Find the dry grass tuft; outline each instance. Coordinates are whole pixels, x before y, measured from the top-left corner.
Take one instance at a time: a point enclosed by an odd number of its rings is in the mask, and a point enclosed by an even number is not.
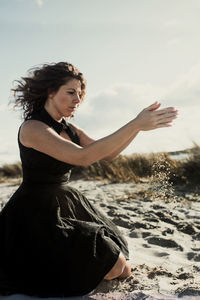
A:
[[[200,185],[200,146],[196,144],[195,143],[194,147],[189,150],[189,158],[183,161],[179,169],[180,169],[178,173],[177,171],[177,181],[180,181],[180,177],[182,179],[181,182],[182,183],[183,182],[187,184],[191,184]]]
[[[95,163],[87,167],[75,167],[72,173],[72,178],[80,178],[90,180],[101,180],[106,179],[110,182],[114,183],[121,182],[139,182],[145,178],[158,182],[162,185],[170,186],[172,184],[200,185],[200,147],[195,143],[193,147],[182,152],[188,153],[188,158],[181,160],[175,160],[171,158],[170,154],[165,152],[159,153],[142,154],[124,155],[120,155],[111,162],[101,161]],[[0,182],[4,182],[9,178],[20,178],[22,174],[21,162],[18,162],[13,164],[6,164],[0,167]]]
[[[21,162],[15,162],[17,163],[9,164],[5,164],[1,167],[0,168],[0,182],[4,182],[9,178],[20,178],[22,175],[22,171]]]
[[[86,167],[78,167],[74,169],[73,174],[76,178],[76,176],[90,180],[95,180],[93,179],[100,180],[107,179],[108,181],[113,183],[130,181],[137,182],[139,181],[139,179],[135,174],[131,168],[130,164],[129,163],[129,159],[124,156],[120,155],[118,157],[113,160],[114,161],[108,162],[103,160],[95,163],[90,166]]]

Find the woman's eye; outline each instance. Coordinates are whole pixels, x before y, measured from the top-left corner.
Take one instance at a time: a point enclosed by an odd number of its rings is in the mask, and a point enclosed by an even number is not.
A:
[[[72,94],[71,95],[75,94],[75,92],[68,92],[68,94]],[[80,99],[81,99],[82,94],[80,94],[82,93],[78,94]]]

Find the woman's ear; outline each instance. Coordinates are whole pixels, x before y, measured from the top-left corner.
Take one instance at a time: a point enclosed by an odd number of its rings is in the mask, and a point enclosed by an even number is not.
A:
[[[54,97],[55,93],[55,92],[50,89],[48,89],[48,98],[51,99]]]

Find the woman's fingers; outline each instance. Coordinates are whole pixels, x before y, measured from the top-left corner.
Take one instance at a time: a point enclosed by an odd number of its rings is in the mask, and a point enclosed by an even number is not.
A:
[[[176,119],[178,111],[173,107],[168,107],[163,109],[157,110],[160,106],[161,104],[156,102],[146,108],[139,114],[138,115],[135,120],[137,120],[139,129],[142,130],[150,130],[162,127],[172,127],[171,122],[175,119]]]
[[[157,102],[155,102],[146,108],[144,109],[146,110],[151,111],[155,110],[160,107],[161,104],[156,101]]]
[[[171,117],[166,117],[159,120],[158,121],[157,126],[156,124],[156,128],[165,127],[170,127],[173,125],[169,124],[173,122],[173,120],[177,118],[176,116],[169,116]]]
[[[171,119],[173,118],[165,118],[167,119],[163,119],[156,122],[156,126],[158,124],[162,124],[169,123],[174,122],[172,121],[176,118]]]
[[[160,115],[158,115],[156,116],[158,121],[162,120],[167,121],[171,119],[172,120],[176,118],[177,118],[177,113],[175,112],[173,113],[167,113]]]
[[[156,118],[156,128],[166,127],[170,127],[173,125],[171,124],[173,120],[177,118],[177,110],[175,110],[172,108],[167,108],[169,109],[162,110],[162,114],[157,114],[157,112],[154,113]]]
[[[157,125],[155,129],[158,128],[166,127],[170,127],[173,125],[166,123],[161,123]]]
[[[167,113],[176,112],[176,113],[179,111],[174,109],[176,108],[172,107],[167,107],[169,108],[162,109],[155,112],[156,115],[161,115]]]

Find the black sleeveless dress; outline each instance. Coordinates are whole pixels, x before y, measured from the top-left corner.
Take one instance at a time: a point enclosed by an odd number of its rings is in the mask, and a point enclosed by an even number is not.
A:
[[[86,295],[93,290],[103,279],[116,262],[121,251],[128,260],[128,249],[126,241],[116,226],[87,200],[85,196],[76,189],[68,185],[71,170],[74,166],[55,159],[41,152],[26,147],[21,144],[18,138],[23,170],[23,179],[22,183],[4,207],[0,213],[0,294],[5,295],[20,293],[34,296],[47,297],[56,296],[61,297]],[[80,144],[79,139],[71,124],[66,122],[64,118],[61,123],[53,119],[44,108],[30,118],[46,123],[59,134],[64,129],[74,143]]]

